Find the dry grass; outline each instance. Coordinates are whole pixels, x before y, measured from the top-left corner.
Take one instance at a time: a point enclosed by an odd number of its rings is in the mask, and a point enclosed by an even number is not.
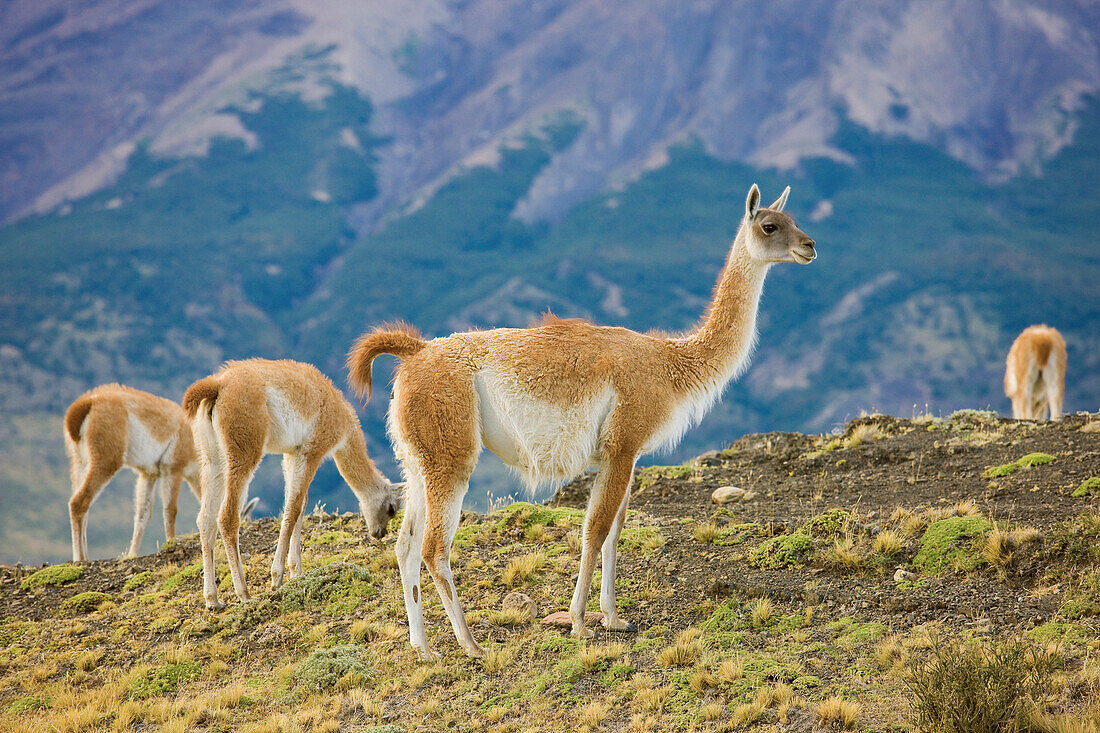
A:
[[[745,726],[756,722],[764,714],[764,708],[754,702],[739,705],[734,711],[729,721],[738,726]]]
[[[901,553],[904,549],[904,542],[900,534],[891,530],[882,530],[875,538],[872,545],[872,549],[874,552],[888,556],[893,556]]]
[[[506,586],[513,587],[527,581],[546,565],[546,556],[541,551],[524,555],[510,561],[503,572],[503,580]]]
[[[833,696],[820,703],[817,707],[818,722],[820,726],[845,730],[852,730],[858,722],[861,715],[862,709],[859,704],[845,700],[837,696]]]
[[[724,660],[719,667],[718,672],[718,676],[723,682],[732,683],[743,678],[744,674],[744,663],[740,657]]]
[[[694,671],[689,680],[689,684],[692,689],[700,695],[719,686],[719,681],[710,671],[704,667],[700,667]]]
[[[349,630],[349,637],[357,643],[387,641],[402,639],[406,633],[405,629],[392,622],[381,622],[373,620],[361,620],[353,623]]]
[[[720,532],[717,526],[713,521],[705,524],[697,524],[693,532],[693,537],[697,542],[704,543],[713,543],[719,537]]]
[[[910,514],[901,521],[900,531],[904,537],[913,537],[923,532],[929,523],[929,519],[922,515],[914,514]]]
[[[514,660],[514,651],[506,648],[486,650],[486,654],[481,660],[482,668],[489,673],[498,673],[510,667]]]
[[[678,640],[657,654],[657,662],[666,667],[689,667],[694,665],[698,660],[702,652],[702,643],[696,638],[685,639],[682,631]]]
[[[726,708],[725,704],[721,702],[714,702],[705,705],[700,708],[698,714],[699,719],[703,721],[714,721],[720,719],[725,712]]]
[[[886,435],[879,426],[874,424],[862,424],[854,427],[845,442],[847,448],[855,447],[868,442],[882,439]]]
[[[1011,563],[1013,555],[1013,548],[1017,545],[1010,533],[1000,529],[993,529],[987,537],[982,548],[982,557],[993,567],[1002,568],[1007,566]]]
[[[610,706],[604,703],[597,701],[592,701],[577,711],[577,721],[578,725],[581,730],[593,730],[598,728],[601,723],[605,721],[610,710]]]
[[[773,615],[773,606],[770,600],[764,595],[753,600],[749,605],[752,620],[754,625],[762,627],[766,625]]]
[[[618,642],[606,645],[587,644],[578,652],[578,658],[585,673],[590,672],[602,665],[605,661],[620,658],[628,651],[628,647],[625,643]]]
[[[858,569],[862,563],[862,558],[855,548],[855,540],[850,534],[836,539],[826,553],[826,562],[838,568],[848,570]]]

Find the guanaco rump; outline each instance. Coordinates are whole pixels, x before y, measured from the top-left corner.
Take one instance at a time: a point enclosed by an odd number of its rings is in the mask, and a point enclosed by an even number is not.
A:
[[[1067,354],[1065,341],[1057,330],[1044,324],[1027,327],[1015,340],[1008,353],[1004,381],[1005,394],[1012,402],[1014,419],[1044,420],[1049,412],[1049,420],[1061,420]]]
[[[224,607],[217,596],[213,554],[217,530],[221,532],[235,592],[242,601],[249,598],[239,546],[237,510],[259,463],[265,453],[282,453],[285,490],[281,528],[271,572],[272,588],[281,587],[286,569],[292,578],[301,572],[301,524],[308,488],[323,459],[332,454],[339,472],[355,494],[371,535],[381,539],[397,509],[394,486],[380,473],[368,455],[365,440],[355,410],[327,377],[310,364],[286,360],[251,359],[228,362],[220,371],[189,386],[182,403],[189,416],[201,467],[202,500],[197,521],[202,553],[205,603],[211,609]]]
[[[162,499],[165,537],[174,539],[178,497],[181,481],[185,479],[197,499],[200,491],[197,460],[189,424],[180,405],[167,399],[118,384],[107,384],[95,388],[78,397],[67,409],[64,420],[64,440],[70,463],[72,494],[69,503],[74,561],[86,561],[89,556],[87,541],[87,514],[94,499],[115,474],[125,466],[136,472],[133,536],[125,556],[136,556],[152,513],[155,490],[159,484]]]
[[[396,547],[412,644],[426,660],[437,657],[428,647],[423,621],[420,574],[422,560],[429,570],[458,641],[471,657],[485,654],[470,634],[453,582],[449,559],[464,494],[483,444],[515,469],[530,489],[546,480],[573,478],[592,464],[599,467],[584,519],[579,575],[570,606],[573,637],[589,637],[583,620],[597,553],[602,551],[603,574],[600,601],[607,629],[634,629],[617,615],[615,593],[617,543],[625,516],[635,462],[640,455],[675,443],[715,403],[727,383],[744,369],[754,342],[758,303],[767,270],[777,262],[810,263],[816,256],[814,243],[783,210],[790,188],[769,208],[760,208],[760,192],[754,184],[707,316],[696,330],[684,337],[667,337],[549,317],[533,328],[466,332],[426,341],[410,325],[385,326],[360,337],[348,355],[349,380],[361,395],[370,391],[372,361],[382,353],[400,357],[388,414],[388,430],[407,481],[405,511]]]

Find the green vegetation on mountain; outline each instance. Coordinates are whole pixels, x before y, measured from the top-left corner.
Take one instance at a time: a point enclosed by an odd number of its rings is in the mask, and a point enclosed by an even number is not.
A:
[[[760,346],[749,371],[677,451],[679,458],[759,429],[827,429],[866,408],[907,414],[917,407],[1006,406],[999,387],[1004,352],[1020,328],[1041,320],[1060,327],[1071,347],[1067,408],[1090,407],[1100,393],[1100,350],[1095,330],[1100,304],[1093,294],[1100,271],[1100,255],[1090,236],[1100,213],[1100,169],[1087,163],[1100,145],[1100,104],[1083,110],[1074,143],[1035,174],[998,185],[983,183],[968,167],[927,146],[844,126],[834,142],[852,161],[809,160],[784,173],[718,161],[694,141],[672,147],[667,164],[582,203],[554,224],[526,224],[511,216],[555,154],[568,149],[583,122],[564,114],[501,148],[497,163],[460,170],[420,203],[361,237],[348,227],[353,209],[375,195],[374,150],[382,143],[369,133],[371,104],[350,89],[332,83],[329,96],[311,102],[277,90],[230,109],[254,138],[212,140],[207,156],[162,159],[139,147],[120,181],[55,213],[24,220],[0,230],[0,358],[11,364],[0,386],[15,411],[40,422],[61,413],[70,398],[96,383],[117,379],[173,397],[225,359],[257,355],[310,360],[342,384],[344,355],[354,336],[373,324],[399,317],[433,336],[468,327],[521,326],[543,310],[641,329],[689,329],[703,314],[753,180],[772,198],[791,184],[789,211],[818,242],[820,257],[810,267],[780,266],[769,276],[760,316]],[[46,497],[60,519],[47,532],[58,540],[48,558],[66,544],[65,484],[44,486],[19,440],[0,448],[10,479],[0,489],[4,502],[32,492]],[[395,474],[384,432],[385,394],[378,394],[363,418],[370,451],[388,473]],[[479,507],[516,489],[515,480],[497,465],[476,475],[469,501]],[[330,464],[317,477],[309,501],[348,508],[354,503]],[[277,470],[262,472],[255,489],[273,512],[281,495]],[[60,437],[38,450],[54,477],[66,474]],[[382,359],[375,380],[382,385],[392,362]],[[129,534],[124,515],[110,533]]]

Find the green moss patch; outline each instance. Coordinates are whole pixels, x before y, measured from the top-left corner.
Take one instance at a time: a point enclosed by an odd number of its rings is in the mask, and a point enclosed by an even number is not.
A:
[[[195,661],[186,661],[147,670],[132,680],[127,689],[127,698],[141,700],[172,692],[180,683],[192,680],[198,677],[201,672],[201,665]]]
[[[1026,468],[1043,465],[1047,464],[1056,460],[1054,456],[1046,453],[1038,452],[1027,454],[1016,461],[1016,464],[1022,468]]]
[[[22,581],[20,586],[23,591],[49,585],[57,586],[74,581],[83,574],[83,568],[72,565],[66,564],[43,568]]]
[[[94,591],[88,591],[73,596],[65,600],[61,606],[61,610],[79,613],[87,613],[95,610],[104,602],[112,600],[111,596],[105,593]]]
[[[802,525],[799,531],[814,538],[827,538],[832,537],[840,533],[847,527],[851,520],[851,516],[847,511],[837,508],[833,508],[812,518]]]
[[[196,562],[181,569],[164,581],[161,587],[162,592],[173,593],[181,586],[191,580],[201,578],[203,569],[202,562]]]
[[[358,543],[359,539],[354,534],[341,530],[332,530],[315,534],[303,542],[304,545],[309,547],[316,546],[329,546]]]
[[[10,715],[19,715],[36,710],[47,708],[51,705],[48,700],[37,696],[29,695],[17,698],[8,704],[5,709],[5,712]]]
[[[982,473],[982,477],[988,479],[1003,477],[1008,475],[1022,468],[1029,468],[1046,464],[1056,460],[1054,456],[1046,453],[1039,452],[1035,452],[1024,455],[1015,462],[989,468]]]
[[[1072,493],[1072,497],[1083,497],[1091,494],[1100,495],[1100,477],[1091,477],[1080,484]]]
[[[620,536],[619,547],[625,551],[640,551],[647,555],[666,544],[667,540],[656,527],[646,526],[631,528],[624,528]]]
[[[926,573],[937,573],[949,569],[964,571],[973,570],[984,562],[981,555],[981,543],[992,528],[989,521],[981,517],[950,517],[931,523],[920,540],[921,547],[913,561],[914,566]]]
[[[546,507],[524,502],[516,502],[489,515],[493,519],[498,519],[509,525],[523,527],[539,524],[545,526],[579,526],[583,519],[584,512],[581,510],[561,507],[557,508]]]
[[[371,673],[361,648],[350,644],[345,644],[326,649],[317,649],[299,664],[294,674],[295,684],[308,690],[321,692],[333,688],[342,678],[348,678],[347,682],[357,687],[368,680]]]
[[[152,571],[144,571],[134,575],[126,581],[123,588],[126,592],[143,586],[152,581],[153,577]]]
[[[750,553],[749,561],[752,565],[762,568],[779,569],[795,565],[801,565],[807,562],[813,549],[813,544],[809,535],[800,531],[793,533],[771,538]]]

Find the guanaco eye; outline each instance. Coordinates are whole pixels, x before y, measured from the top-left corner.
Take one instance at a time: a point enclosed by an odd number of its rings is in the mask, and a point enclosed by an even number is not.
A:
[[[765,234],[770,235],[776,232],[778,228],[776,225],[769,223],[762,225],[762,229]]]

